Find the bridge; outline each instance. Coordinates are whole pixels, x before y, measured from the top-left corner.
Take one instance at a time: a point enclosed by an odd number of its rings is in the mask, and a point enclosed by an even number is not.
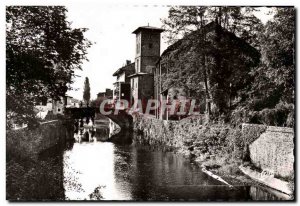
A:
[[[115,123],[120,126],[121,129],[119,133],[114,135],[109,139],[114,142],[119,143],[131,142],[132,138],[131,139],[132,133],[133,125],[133,120],[132,116],[128,114],[125,110],[119,110],[117,114],[114,114],[114,109],[110,109],[111,113],[111,114],[106,115],[100,114],[104,116],[105,116],[111,120]],[[66,108],[65,111],[65,115],[73,119],[81,119],[85,118],[94,119],[97,113],[100,113],[99,108],[89,107],[84,107],[80,108]]]

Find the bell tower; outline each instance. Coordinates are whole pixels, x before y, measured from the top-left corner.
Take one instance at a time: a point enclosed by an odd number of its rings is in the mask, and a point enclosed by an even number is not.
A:
[[[135,61],[136,65],[135,70],[136,68],[136,73],[151,73],[153,72],[149,69],[155,66],[157,60],[159,59],[160,55],[160,34],[163,30],[163,29],[147,26],[143,27],[139,27],[132,33],[136,34],[136,54]]]
[[[135,66],[135,74],[131,75],[131,83],[132,99],[131,103],[139,99],[146,104],[148,99],[153,98],[154,94],[154,86],[153,71],[156,65],[156,64],[160,57],[160,34],[164,31],[163,29],[149,26],[139,27],[133,31],[133,34],[136,34],[136,43]]]

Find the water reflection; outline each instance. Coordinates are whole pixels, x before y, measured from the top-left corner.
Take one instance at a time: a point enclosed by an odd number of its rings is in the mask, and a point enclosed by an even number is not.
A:
[[[90,120],[87,118],[82,118],[84,119],[75,120],[74,127],[74,138],[77,142],[81,143],[82,142],[91,142],[102,141],[106,141],[112,136],[113,132],[115,129],[115,124],[109,123],[112,122],[108,119],[104,118],[98,120],[94,120],[94,119]]]
[[[250,194],[253,200],[266,200],[264,201],[273,200],[291,200],[292,197],[290,196],[275,190],[270,188],[259,186],[251,186],[250,189]]]
[[[64,151],[63,157],[64,161],[64,182],[65,196],[67,200],[162,200],[218,201],[221,200],[239,201],[250,200],[282,200],[282,196],[261,187],[253,187],[237,186],[231,188],[212,178],[203,173],[199,167],[190,163],[187,159],[171,152],[166,152],[137,144],[138,143],[126,144],[116,144],[109,142],[103,142],[109,139],[112,131],[109,129],[110,121],[95,121],[91,124],[84,122],[82,127],[78,126],[78,130],[74,136],[76,140],[72,147]]]
[[[96,196],[95,191],[99,193],[97,197],[103,197],[100,199],[107,200],[121,199],[122,195],[117,193],[114,176],[114,162],[113,158],[114,146],[112,143],[97,142],[89,143],[86,142],[82,143],[75,143],[73,147],[72,151],[66,151],[64,154],[64,175],[65,179],[72,181],[65,181],[65,194],[67,199],[74,200],[78,200],[91,199]]]
[[[116,145],[109,142],[95,142],[91,143],[87,142],[79,143],[74,143],[73,149],[64,153],[64,175],[65,181],[64,185],[66,198],[69,200],[188,200],[193,201],[244,200],[279,200],[280,198],[257,187],[245,187],[245,186],[230,188],[203,173],[199,168],[180,156],[170,152],[155,151],[134,145],[128,146]]]

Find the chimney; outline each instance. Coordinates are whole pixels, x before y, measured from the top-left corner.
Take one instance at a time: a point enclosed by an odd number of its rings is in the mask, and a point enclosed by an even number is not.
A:
[[[126,60],[126,65],[127,65],[131,64],[131,60]]]

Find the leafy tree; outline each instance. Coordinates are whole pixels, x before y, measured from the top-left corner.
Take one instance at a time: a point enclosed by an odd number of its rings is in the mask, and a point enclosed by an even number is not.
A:
[[[231,32],[245,40],[253,46],[259,46],[257,40],[259,33],[263,28],[261,21],[252,13],[257,10],[253,7],[243,7],[221,6],[218,7],[214,6],[175,6],[170,8],[168,17],[162,20],[166,35],[165,36],[168,41],[172,43],[190,33],[201,28],[205,25],[213,21],[214,21],[227,30]]]
[[[250,120],[256,123],[264,123],[282,126],[293,126],[294,122],[295,80],[295,9],[291,7],[285,7],[283,8],[278,7],[273,8],[274,18],[267,22],[263,32],[261,33],[260,38],[262,60],[259,67],[254,70],[250,73],[252,79],[251,83],[244,93],[245,99],[243,109],[248,111],[248,113]]]
[[[33,111],[33,106],[43,98],[59,99],[60,96],[64,96],[67,90],[70,89],[70,85],[74,76],[75,69],[81,69],[81,64],[86,58],[86,50],[92,44],[83,36],[86,29],[77,28],[73,29],[70,24],[66,19],[66,8],[62,6],[10,6],[6,8],[6,64],[7,112],[7,118],[19,122],[27,123],[36,117]]]
[[[275,84],[278,89],[282,90],[282,94],[280,99],[288,103],[294,103],[295,79],[295,27],[296,29],[295,20],[295,9],[287,7],[285,8],[281,8],[277,7],[279,8],[274,8],[275,14],[273,20],[267,23],[265,32],[264,37],[262,41],[262,52],[263,54],[265,67],[267,68],[266,73],[267,77]]]
[[[90,86],[88,77],[86,77],[85,80],[84,84],[83,99],[86,103],[88,105],[89,105],[90,99]]]
[[[181,7],[171,7],[168,18],[163,20],[164,26],[167,31],[167,38],[172,43],[174,39],[183,38],[171,46],[170,50],[173,50],[171,59],[165,64],[172,64],[164,82],[165,87],[187,85],[194,97],[203,97],[203,92],[206,99],[212,99],[217,106],[218,114],[223,113],[230,109],[228,103],[232,97],[236,97],[241,90],[249,83],[249,73],[253,67],[257,65],[259,61],[259,53],[244,42],[247,41],[258,48],[257,44],[259,31],[262,26],[261,22],[253,15],[254,8],[228,7]],[[208,30],[212,30],[214,34],[210,34]],[[236,37],[235,35],[239,36],[243,41]],[[214,25],[218,25],[214,28],[210,28]],[[204,85],[199,83],[204,81]]]

